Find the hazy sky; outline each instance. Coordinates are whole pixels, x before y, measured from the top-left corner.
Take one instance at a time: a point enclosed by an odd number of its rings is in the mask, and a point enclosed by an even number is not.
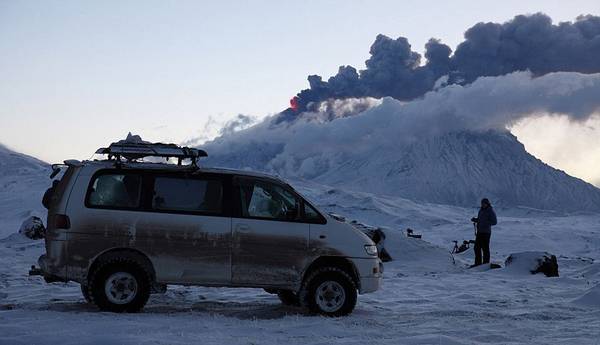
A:
[[[362,69],[371,44],[378,32],[392,37],[405,36],[419,53],[429,38],[435,37],[454,48],[461,40],[465,29],[480,21],[504,22],[517,14],[543,12],[551,16],[555,22],[572,20],[579,14],[600,14],[600,1],[430,1],[213,1],[0,1],[0,142],[14,149],[54,162],[69,158],[88,158],[96,148],[123,137],[131,130],[149,140],[179,142],[202,134],[207,122],[220,124],[240,113],[262,117],[286,108],[290,97],[308,85],[307,74],[319,74],[327,77],[337,72],[338,66],[348,64]],[[523,124],[520,136],[530,141],[525,145],[546,161],[545,146],[532,135]],[[562,127],[560,121],[550,121],[549,126]]]

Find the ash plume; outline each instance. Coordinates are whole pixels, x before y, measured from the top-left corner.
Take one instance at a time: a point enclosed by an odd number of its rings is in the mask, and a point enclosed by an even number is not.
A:
[[[372,97],[376,98],[389,97],[405,101],[419,98],[436,87],[436,82],[442,77],[447,85],[455,84],[466,85],[483,76],[499,76],[518,71],[530,71],[535,77],[561,71],[569,72],[592,73],[600,72],[600,17],[590,15],[577,17],[575,21],[553,24],[550,17],[541,13],[530,15],[520,15],[505,23],[478,23],[465,32],[464,41],[458,45],[453,53],[450,47],[435,39],[431,39],[425,46],[425,64],[422,56],[413,50],[405,37],[394,39],[379,34],[370,49],[370,58],[365,62],[366,69],[359,71],[351,66],[341,66],[337,74],[324,81],[321,76],[313,75],[308,77],[310,88],[297,93],[299,112],[311,111],[311,104],[333,99]],[[282,114],[282,120],[294,119],[293,114]]]
[[[333,117],[330,108],[322,107],[323,113],[308,112],[297,121],[274,125],[271,117],[251,127],[216,139],[201,146],[218,157],[220,165],[250,167],[254,169],[278,171],[285,175],[306,174],[299,166],[306,159],[328,166],[333,165],[342,156],[347,155],[358,159],[362,150],[368,151],[364,159],[383,151],[396,152],[406,145],[451,132],[496,130],[504,131],[519,120],[539,114],[563,115],[574,121],[584,121],[600,113],[600,73],[588,74],[573,72],[555,72],[536,78],[532,72],[515,72],[507,75],[492,77],[481,77],[469,85],[450,85],[428,93],[420,99],[405,103],[386,96],[380,103],[359,103],[360,107],[366,106],[367,110],[356,114],[352,111]],[[343,102],[336,104],[328,102],[328,106],[335,107],[346,106]],[[262,153],[259,160],[256,151]]]

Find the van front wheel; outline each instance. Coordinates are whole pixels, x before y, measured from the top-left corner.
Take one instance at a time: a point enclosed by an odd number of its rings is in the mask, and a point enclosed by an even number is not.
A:
[[[357,297],[357,289],[355,284],[351,277],[341,269],[333,267],[326,267],[317,269],[308,276],[303,285],[300,295],[302,304],[308,307],[310,311],[324,315],[334,317],[347,315],[351,313],[356,305]]]
[[[130,259],[118,258],[103,263],[92,273],[89,282],[89,287],[90,297],[93,303],[103,311],[120,312],[136,312],[142,309],[149,299],[151,282],[148,273],[138,264]]]

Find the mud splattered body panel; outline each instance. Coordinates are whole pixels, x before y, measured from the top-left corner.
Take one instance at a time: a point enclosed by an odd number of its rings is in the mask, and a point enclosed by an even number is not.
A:
[[[148,212],[134,212],[93,209],[72,220],[75,231],[69,233],[69,266],[85,270],[89,267],[91,259],[108,250],[115,248],[129,248],[139,251],[148,257],[154,266],[157,282],[166,283],[199,283],[228,284],[230,280],[230,219],[223,217],[202,217],[190,215],[166,214],[156,214]]]
[[[231,239],[231,219],[227,217],[213,217],[189,215],[165,214],[157,214],[147,213],[138,226],[140,239],[142,244],[134,244],[136,248],[141,248],[148,253],[155,266],[158,282],[164,282],[214,284],[229,284],[231,277],[231,251],[230,247]]]
[[[232,224],[233,230],[232,283],[238,285],[251,285],[262,284],[291,289],[295,289],[300,283],[303,271],[310,259],[308,255],[309,225],[304,223],[236,218],[232,218]]]

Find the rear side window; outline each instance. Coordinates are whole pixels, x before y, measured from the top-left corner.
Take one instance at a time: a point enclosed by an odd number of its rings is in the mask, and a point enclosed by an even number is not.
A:
[[[223,195],[223,185],[221,180],[215,179],[188,178],[180,177],[163,177],[157,176],[154,180],[154,187],[152,201],[152,208],[156,210],[167,211],[199,212],[201,213],[218,214],[222,213]]]
[[[141,181],[140,175],[128,174],[110,173],[98,175],[92,183],[90,192],[87,201],[90,206],[122,208],[138,208],[140,203]]]

